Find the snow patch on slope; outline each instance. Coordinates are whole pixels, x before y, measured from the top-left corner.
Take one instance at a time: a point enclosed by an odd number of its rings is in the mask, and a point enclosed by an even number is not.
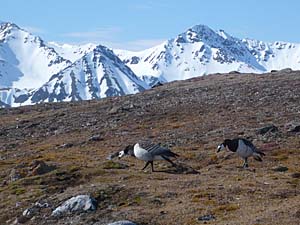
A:
[[[50,75],[56,73],[70,64],[70,61],[66,60],[57,54],[53,48],[46,46],[42,39],[29,33],[12,23],[2,23],[0,26],[0,88],[8,87],[13,88],[35,88],[39,87],[49,79]]]
[[[97,99],[110,96],[119,96],[127,94],[134,94],[149,88],[149,86],[135,75],[111,50],[103,46],[99,45],[92,51],[73,63],[73,64],[58,73],[53,75],[48,82],[44,84],[41,88],[35,90],[30,98],[30,102],[26,102],[25,104],[44,102],[75,101],[93,99]]]
[[[92,43],[85,44],[81,45],[61,44],[54,42],[48,42],[48,44],[49,46],[54,48],[56,52],[66,59],[71,60],[69,61],[74,62],[79,59],[84,55],[93,50],[97,45]]]
[[[225,73],[233,71],[248,73],[262,73],[274,70],[279,70],[289,67],[293,69],[300,69],[300,45],[281,42],[267,43],[259,41],[246,39],[241,40],[230,35],[223,30],[214,31],[205,25],[197,25],[190,28],[185,32],[155,47],[143,51],[137,52],[122,50],[114,50],[117,55],[140,77],[156,77],[167,81],[180,80],[202,75],[214,73]]]

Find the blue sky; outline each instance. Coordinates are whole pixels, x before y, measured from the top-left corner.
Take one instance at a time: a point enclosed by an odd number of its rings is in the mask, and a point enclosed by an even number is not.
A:
[[[278,0],[239,0],[209,0],[204,1],[196,0],[79,0],[0,0],[0,20],[13,22],[48,41],[54,41],[62,43],[80,43],[93,42],[106,45],[110,47],[137,50],[153,46],[175,36],[190,27],[197,24],[204,24],[214,29],[224,29],[227,33],[240,38],[248,37],[265,41],[277,41],[300,42],[300,31],[299,27],[300,17],[300,0],[288,0],[284,1]]]

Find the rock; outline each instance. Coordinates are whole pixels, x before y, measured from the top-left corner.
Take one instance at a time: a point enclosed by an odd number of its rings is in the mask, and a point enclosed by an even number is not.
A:
[[[97,203],[96,199],[93,198],[88,195],[78,195],[78,196],[70,198],[69,200],[65,201],[62,205],[58,207],[52,212],[52,216],[57,217],[63,216],[65,214],[78,212],[77,213],[92,211],[95,211],[97,208]]]
[[[73,144],[71,143],[65,143],[60,146],[58,147],[61,148],[69,148],[73,147]]]
[[[112,223],[106,224],[109,225],[138,225],[136,223],[126,220],[121,220],[123,221],[117,221]]]
[[[295,213],[295,217],[300,219],[300,210],[299,210]]]
[[[32,208],[28,208],[23,211],[22,216],[29,218],[32,218],[39,210],[39,208],[37,207],[30,207]]]
[[[38,160],[34,160],[31,164],[29,175],[35,176],[37,175],[41,175],[52,171],[56,169],[56,167],[55,166],[51,166],[47,165],[44,161]]]
[[[300,179],[300,173],[298,172],[291,174],[291,177],[294,178]]]
[[[296,122],[292,122],[285,124],[285,129],[288,131],[286,132],[292,133],[296,133],[300,132],[300,124]]]
[[[120,108],[121,107],[116,106],[112,107],[109,111],[108,114],[114,114],[118,113],[118,112]]]
[[[293,127],[289,132],[297,133],[300,132],[300,125],[297,125]]]
[[[216,219],[214,215],[210,214],[206,215],[204,215],[199,217],[198,220],[199,221],[206,221],[215,220]]]
[[[158,82],[152,86],[151,87],[151,88],[155,88],[161,86],[165,85],[164,84],[160,82]]]
[[[240,72],[238,71],[231,71],[227,74],[240,74]]]
[[[95,135],[91,136],[88,140],[89,141],[100,141],[104,139],[99,135]]]
[[[43,208],[48,208],[51,206],[48,203],[44,202],[45,203],[36,202],[32,207],[25,209],[20,217],[18,217],[18,220],[22,220],[26,221],[30,219],[34,216]]]
[[[109,155],[108,155],[106,159],[108,160],[112,160],[114,158],[118,157],[119,153],[120,152],[115,152],[117,153],[113,153]]]
[[[9,178],[10,176],[10,181],[13,182],[22,178],[23,178],[23,177],[19,171],[17,169],[13,168],[10,173]]]
[[[13,223],[13,225],[24,224],[29,220],[31,219],[25,216],[21,215],[20,217],[19,215]]]
[[[276,126],[272,124],[272,125],[265,126],[261,128],[258,129],[257,132],[259,135],[265,135],[267,133],[274,133],[279,131],[278,127],[276,127]]]
[[[273,171],[278,172],[284,172],[288,171],[288,168],[284,166],[279,166],[272,168]]]

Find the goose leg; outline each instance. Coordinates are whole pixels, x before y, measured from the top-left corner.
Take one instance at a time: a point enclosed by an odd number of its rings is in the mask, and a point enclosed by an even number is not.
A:
[[[149,164],[150,164],[150,161],[147,161],[147,162],[143,168],[142,169],[142,170],[146,169]],[[152,161],[152,163],[153,163],[153,162]]]
[[[154,171],[153,161],[150,161],[151,166],[152,170],[153,173]]]
[[[169,164],[170,162],[172,166],[175,167],[176,167],[176,164],[169,159],[169,158],[162,156],[162,158],[169,162]]]
[[[248,168],[248,161],[246,157],[244,160],[243,168]]]

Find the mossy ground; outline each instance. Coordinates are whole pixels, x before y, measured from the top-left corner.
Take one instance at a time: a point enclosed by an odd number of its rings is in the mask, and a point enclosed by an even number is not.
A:
[[[55,103],[0,110],[0,224],[11,223],[26,209],[38,201],[47,201],[53,209],[63,201],[77,194],[90,194],[99,201],[98,209],[94,212],[54,219],[50,217],[51,209],[42,210],[26,224],[67,224],[71,221],[77,224],[104,224],[112,221],[126,219],[142,224],[204,224],[198,218],[204,215],[214,215],[215,219],[205,223],[212,224],[298,224],[300,209],[300,184],[299,180],[300,166],[300,134],[288,132],[285,128],[286,124],[299,118],[300,106],[300,72],[293,72],[289,74],[243,75],[213,75],[168,84],[136,95],[73,103]],[[155,168],[160,172],[140,171],[145,163],[132,158],[108,161],[107,156],[143,138],[164,144],[181,156],[174,161],[182,168],[178,171],[165,162],[155,162]],[[226,138],[233,138],[238,136],[248,138],[267,155],[262,163],[249,159],[249,169],[241,169],[242,160],[229,152],[216,153],[216,146]],[[25,173],[20,179],[11,182],[10,177],[12,169],[21,170],[35,160],[44,160],[47,164],[56,166],[55,170],[42,175],[30,176]],[[261,135],[257,134],[257,129],[271,123],[279,128],[278,132]],[[279,166],[284,166],[289,169],[282,173],[273,169]],[[94,141],[89,139],[94,135],[100,135],[101,139]]]

